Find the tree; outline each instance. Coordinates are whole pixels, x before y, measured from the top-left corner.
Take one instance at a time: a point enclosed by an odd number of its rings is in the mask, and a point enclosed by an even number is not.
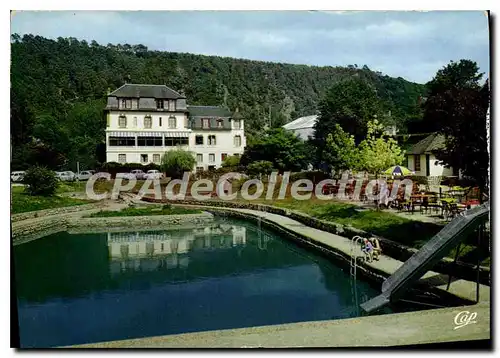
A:
[[[359,151],[355,143],[354,136],[348,134],[341,128],[339,124],[335,124],[335,128],[332,132],[328,134],[326,141],[326,146],[324,156],[325,163],[337,173],[347,170],[356,169],[359,164]]]
[[[232,155],[234,156],[227,156],[223,162],[222,163],[222,167],[226,168],[227,167],[236,167],[239,165],[240,161],[240,157],[238,156]]]
[[[485,192],[489,185],[489,157],[487,139],[487,118],[489,114],[489,103],[490,99],[489,80],[482,85],[480,83],[483,75],[475,62],[463,59],[458,62],[453,62],[437,72],[436,76],[427,84],[430,93],[424,107],[424,118],[426,122],[433,122],[438,132],[445,136],[445,147],[435,153],[440,163],[461,170],[465,176],[472,178],[478,186],[481,192]]]
[[[161,159],[161,170],[169,176],[173,178],[181,178],[184,172],[187,172],[192,170],[196,163],[196,161],[193,153],[179,149],[177,150],[172,150],[165,152]]]
[[[254,142],[246,147],[240,162],[244,166],[248,166],[251,162],[272,160],[272,166],[280,171],[299,171],[307,166],[309,154],[307,153],[305,143],[293,133],[281,128],[268,129],[261,137],[256,138]]]
[[[401,164],[404,158],[404,153],[398,145],[396,140],[384,134],[383,130],[384,126],[375,119],[367,124],[367,138],[361,142],[359,146],[359,168],[377,175],[382,171],[392,166]]]
[[[28,141],[32,133],[33,121],[33,116],[28,106],[28,103],[25,98],[18,96],[15,91],[11,90],[11,133],[12,143],[14,147],[22,145]]]
[[[251,163],[247,166],[246,170],[249,175],[253,177],[256,177],[262,175],[270,175],[273,170],[273,163],[269,161],[258,161]]]
[[[50,196],[54,194],[57,188],[59,182],[56,176],[55,172],[46,168],[42,166],[33,166],[28,169],[25,174],[24,178],[24,182],[26,186],[25,190],[31,195]]]
[[[365,81],[359,78],[355,78],[344,81],[338,82],[329,89],[326,95],[319,105],[320,113],[314,127],[314,143],[317,149],[317,164],[325,163],[324,152],[326,145],[326,139],[332,128],[335,128],[337,124],[349,135],[353,135],[356,144],[360,143],[362,139],[366,136],[366,125],[369,119],[381,114],[380,101],[377,96],[376,90]]]
[[[148,50],[146,46],[138,44],[110,44],[103,46],[94,41],[80,41],[75,38],[48,39],[40,36],[11,34],[11,128],[13,154],[39,135],[45,144],[67,158],[63,169],[76,170],[76,161],[92,167],[98,162],[94,148],[97,144],[105,141],[104,120],[102,110],[106,104],[106,89],[113,90],[123,85],[126,78],[138,83],[166,84],[177,91],[184,91],[190,105],[225,105],[231,108],[239,107],[241,114],[245,119],[245,133],[250,142],[250,136],[260,137],[266,133],[262,129],[269,120],[269,108],[271,108],[271,126],[277,127],[295,118],[316,113],[320,101],[333,83],[361,81],[378,94],[381,100],[400,118],[406,118],[411,107],[424,92],[424,85],[379,75],[371,71],[358,69],[348,70],[342,67],[327,67],[281,64],[238,59]],[[334,127],[326,125],[325,135]],[[361,100],[367,96],[359,92]],[[37,136],[33,132],[33,127],[37,127]],[[348,133],[353,134],[341,124]]]

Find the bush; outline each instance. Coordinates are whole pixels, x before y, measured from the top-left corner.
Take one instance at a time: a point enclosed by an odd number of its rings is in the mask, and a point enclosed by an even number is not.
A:
[[[308,179],[312,181],[312,182],[316,184],[325,179],[329,179],[330,178],[328,174],[321,171],[304,171],[302,172],[292,173],[290,176],[290,182],[294,182],[301,179]]]
[[[240,156],[238,156],[232,155],[234,156],[230,156],[226,157],[222,164],[222,167],[237,167],[240,163]]]
[[[168,177],[177,178],[181,178],[184,172],[192,171],[196,163],[196,160],[193,153],[188,151],[180,150],[172,150],[168,151],[162,156],[161,165],[162,171],[167,174]]]
[[[39,166],[35,166],[28,169],[25,174],[24,179],[24,183],[28,186],[24,189],[31,195],[50,196],[54,194],[58,186],[59,181],[54,172],[50,170],[45,167]]]
[[[257,176],[261,174],[268,175],[273,171],[273,163],[268,161],[257,161],[252,163],[251,163],[246,167],[247,173],[251,176]]]

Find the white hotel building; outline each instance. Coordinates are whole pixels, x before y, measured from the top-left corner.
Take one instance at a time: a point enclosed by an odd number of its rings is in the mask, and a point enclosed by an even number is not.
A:
[[[180,148],[193,152],[196,157],[196,170],[206,170],[219,168],[226,156],[242,154],[246,144],[246,139],[244,133],[244,122],[237,110],[233,113],[223,107],[207,106],[187,106],[186,97],[164,85],[126,84],[108,95],[107,105],[105,109],[107,122],[106,133],[106,162],[133,163],[147,164],[151,163],[160,164],[161,157],[164,152]]]

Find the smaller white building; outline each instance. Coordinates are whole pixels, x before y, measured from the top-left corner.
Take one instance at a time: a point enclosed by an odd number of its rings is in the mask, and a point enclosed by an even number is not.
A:
[[[436,133],[433,133],[412,146],[406,153],[407,159],[407,168],[415,172],[415,175],[419,176],[436,177],[441,176],[445,177],[454,175],[453,168],[448,168],[438,163],[438,161],[435,156],[434,151],[443,148],[444,144],[445,144],[443,136]]]
[[[308,140],[308,138],[314,136],[314,126],[318,118],[318,115],[311,115],[309,116],[301,117],[293,121],[288,123],[283,126],[284,129],[289,130],[293,132],[303,140]]]
[[[297,136],[304,140],[308,140],[309,138],[314,136],[314,127],[319,117],[318,115],[309,115],[294,120],[284,125],[283,128],[290,131],[294,132]],[[396,126],[388,126],[384,128],[385,135],[395,136],[398,131]]]

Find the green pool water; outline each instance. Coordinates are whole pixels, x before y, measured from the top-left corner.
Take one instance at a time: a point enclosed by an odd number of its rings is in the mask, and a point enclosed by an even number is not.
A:
[[[188,229],[150,232],[132,230],[128,232],[72,235],[67,233],[59,233],[14,247],[15,277],[21,347],[49,347],[191,332],[320,320],[342,319],[362,315],[358,304],[377,295],[377,291],[366,283],[354,280],[349,274],[325,259],[301,248],[277,234],[245,221],[225,219],[208,226]],[[378,313],[389,313],[392,309],[388,308]]]

